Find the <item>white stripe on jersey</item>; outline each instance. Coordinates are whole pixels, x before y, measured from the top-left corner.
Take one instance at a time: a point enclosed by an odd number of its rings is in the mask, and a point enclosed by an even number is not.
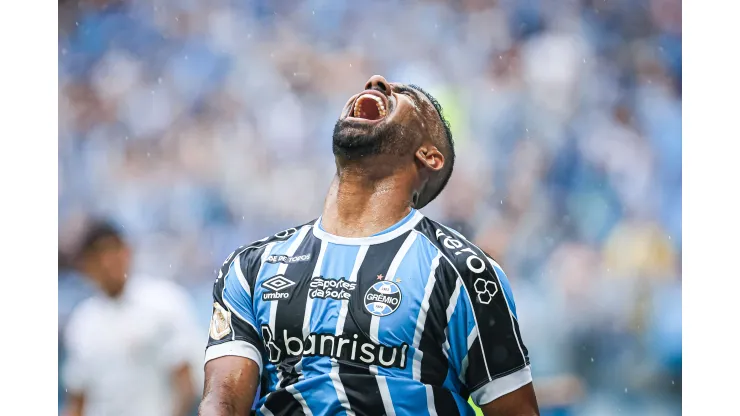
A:
[[[310,320],[313,302],[313,299],[310,295],[310,290],[308,290],[306,300],[302,330],[303,339],[306,340],[310,332]],[[328,244],[325,240],[321,242],[320,251],[311,277],[319,277],[321,274],[321,269],[323,261]],[[304,376],[302,370],[303,358],[295,365],[294,369],[298,375],[298,381],[304,380]]]
[[[460,291],[461,287],[460,280],[456,279],[456,284],[452,294],[450,298],[446,313],[447,324],[444,331],[445,335],[445,339],[443,343],[443,353],[449,361],[449,355],[450,346],[449,341],[449,333],[450,321],[453,314],[455,310],[459,299]]]
[[[514,322],[514,316],[511,307],[505,294],[503,286],[500,279],[497,279],[501,288],[502,294],[506,303],[509,313],[513,331],[519,349],[523,359],[523,362],[526,363],[526,357],[522,349],[520,341],[519,336],[517,336],[516,326]],[[486,256],[490,263],[492,267],[494,275],[495,275],[495,267],[497,267],[503,271],[500,265],[491,258]]]
[[[306,296],[306,302],[302,330],[303,339],[306,340],[310,332],[310,321],[313,302],[313,299],[310,295],[310,289]],[[315,266],[312,277],[319,277],[321,274],[321,269],[323,261],[328,244],[325,240],[321,242],[320,250]]]
[[[365,245],[360,247],[357,254],[351,275],[349,277],[349,282],[356,282],[357,278],[357,275],[368,250],[369,246]],[[348,300],[342,300],[336,328],[335,335],[339,336],[343,333],[346,316],[348,312]]]
[[[338,373],[339,367],[337,360],[331,357],[331,370],[330,375],[339,400],[346,412],[348,416],[354,416],[355,412],[351,409],[347,395]],[[349,277],[349,282],[356,282],[358,273],[369,247],[365,245],[359,248],[351,274]],[[335,335],[338,336],[343,333],[346,316],[348,312],[348,300],[342,300],[336,328]]]
[[[305,400],[302,395],[293,385],[289,385],[291,386],[286,387],[286,391],[292,395],[301,405],[303,411],[306,416],[311,416],[313,415]]]
[[[443,253],[442,256],[450,265],[455,272],[458,280],[460,284],[464,287],[467,293],[470,293],[462,280],[460,273],[454,263],[446,256]],[[474,312],[474,307],[471,300],[468,296],[468,302],[471,309],[475,324],[474,332],[476,332],[476,337],[478,334],[479,328],[476,316]],[[483,347],[482,343],[480,343],[481,347],[482,356],[488,377],[488,380],[491,381],[492,379],[487,363],[485,351]],[[430,243],[434,245],[434,243],[425,235],[420,233],[423,237],[427,239]]]
[[[311,225],[307,225],[302,227],[298,234],[296,238],[285,253],[286,256],[292,256],[298,248],[303,241],[306,235],[311,228]],[[269,327],[272,333],[277,337],[277,334],[275,328],[275,321],[277,309],[277,302],[270,302],[270,310]],[[284,274],[288,266],[287,262],[279,265],[277,275]]]
[[[395,275],[403,259],[406,255],[417,237],[417,233],[412,232],[406,238],[393,259],[384,280],[391,280],[395,278]],[[391,397],[385,377],[378,375],[377,365],[370,365],[368,369],[371,374],[375,375],[379,388],[384,407],[388,416],[395,415]],[[378,335],[379,329],[379,317],[372,316],[370,326],[370,339],[375,343],[380,344]]]
[[[291,244],[285,254],[288,256],[293,256],[300,246],[307,234],[311,228],[311,225],[306,225],[301,228],[295,240]],[[275,329],[275,324],[278,302],[270,302],[270,315],[268,324],[271,332],[274,337],[278,337],[277,331]],[[279,275],[284,274],[288,266],[287,262],[279,265],[277,273]],[[283,381],[282,371],[276,371],[278,380],[278,387]]]
[[[274,415],[269,409],[268,410],[264,404],[260,407],[259,412],[260,413],[265,416],[274,416]]]
[[[236,255],[234,262],[234,267],[236,271],[236,274],[240,283],[242,287],[245,291],[251,298],[252,294],[246,279],[243,273],[241,265],[240,255]],[[268,246],[266,250],[270,248]]]
[[[433,389],[431,385],[425,385],[427,402],[427,406],[429,413],[430,416],[437,416],[436,408],[434,402],[434,394]]]
[[[429,300],[434,286],[436,282],[435,274],[442,254],[439,251],[432,261],[431,270],[426,283],[418,317],[416,324],[412,346],[414,349],[414,356],[412,364],[412,372],[414,380],[420,380],[421,374],[421,364],[423,356],[423,352],[418,348],[422,337],[429,307]]]
[[[470,333],[467,338],[467,342],[466,353],[462,361],[461,365],[461,369],[459,377],[461,382],[465,383],[465,378],[468,367],[469,352],[473,344],[478,337],[479,333],[476,326],[476,328],[472,329]]]
[[[385,277],[385,280],[393,280],[399,267],[401,262],[408,252],[417,237],[417,233],[411,232],[406,238],[396,254],[390,265]],[[379,317],[373,315],[371,319],[370,328],[370,339],[375,343],[380,344],[378,337]],[[370,368],[372,374],[377,374],[377,366],[372,365]]]
[[[376,378],[386,414],[386,416],[395,416],[395,410],[392,401],[389,388],[387,384],[386,377],[377,375],[374,377]]]

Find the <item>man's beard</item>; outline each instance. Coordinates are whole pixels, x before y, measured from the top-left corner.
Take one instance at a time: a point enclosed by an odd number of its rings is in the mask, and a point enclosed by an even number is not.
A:
[[[408,153],[412,140],[404,136],[409,132],[402,125],[395,123],[388,123],[382,122],[376,125],[371,125],[340,119],[335,125],[333,133],[333,155],[350,160],[356,160],[364,157],[384,154],[395,155],[402,155]]]

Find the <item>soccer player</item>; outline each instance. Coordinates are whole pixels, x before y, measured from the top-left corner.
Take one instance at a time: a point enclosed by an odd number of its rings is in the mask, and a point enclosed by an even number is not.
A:
[[[452,137],[437,100],[417,86],[390,83],[377,74],[368,81],[362,92],[350,98],[334,128],[333,145],[337,171],[326,198],[322,215],[312,222],[285,230],[236,250],[226,260],[214,284],[213,314],[205,359],[205,386],[200,415],[247,415],[260,384],[255,413],[262,415],[474,415],[468,397],[487,415],[539,415],[533,387],[527,350],[519,333],[516,308],[506,275],[493,259],[454,230],[429,219],[419,211],[442,191],[452,172],[455,156]]]
[[[191,375],[192,351],[189,346],[197,336],[193,313],[187,294],[180,288],[169,282],[139,277],[128,278],[131,251],[120,232],[109,223],[97,221],[88,228],[81,245],[79,263],[81,271],[100,290],[97,295],[82,302],[73,312],[64,334],[68,355],[63,371],[64,386],[68,393],[65,414],[69,416],[94,415],[169,416],[185,416],[191,414],[196,402],[194,384]]]

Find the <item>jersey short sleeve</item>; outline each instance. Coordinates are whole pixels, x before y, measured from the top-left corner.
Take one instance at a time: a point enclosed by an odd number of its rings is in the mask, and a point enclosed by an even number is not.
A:
[[[228,257],[222,267],[214,284],[213,295],[213,312],[210,324],[208,341],[205,357],[206,362],[224,356],[241,356],[252,360],[259,365],[260,371],[262,370],[262,358],[264,354],[264,347],[258,334],[256,321],[252,305],[252,292],[245,273],[249,268],[247,264],[249,251],[245,249],[239,249]]]
[[[448,264],[450,273],[456,280],[456,286],[448,308],[449,317],[447,355],[461,382],[469,392],[474,403],[479,407],[532,382],[528,353],[521,339],[513,296],[506,276],[498,264],[477,248],[461,253],[460,261]]]

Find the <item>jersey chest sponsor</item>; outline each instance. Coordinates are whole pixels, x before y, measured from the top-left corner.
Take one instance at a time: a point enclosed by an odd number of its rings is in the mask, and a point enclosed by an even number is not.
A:
[[[361,364],[404,369],[406,364],[408,344],[404,343],[398,346],[388,346],[361,339],[357,334],[350,335],[346,334],[338,335],[323,333],[311,333],[304,338],[295,334],[290,333],[286,330],[278,331],[280,339],[276,338],[268,325],[262,325],[261,328],[264,344],[269,356],[268,358],[271,363],[276,364],[306,356],[323,356],[347,362],[353,362]]]
[[[323,277],[313,277],[309,284],[309,291],[308,296],[314,299],[324,299],[349,300],[356,287],[356,283],[348,281],[344,278],[338,279],[327,279]]]

